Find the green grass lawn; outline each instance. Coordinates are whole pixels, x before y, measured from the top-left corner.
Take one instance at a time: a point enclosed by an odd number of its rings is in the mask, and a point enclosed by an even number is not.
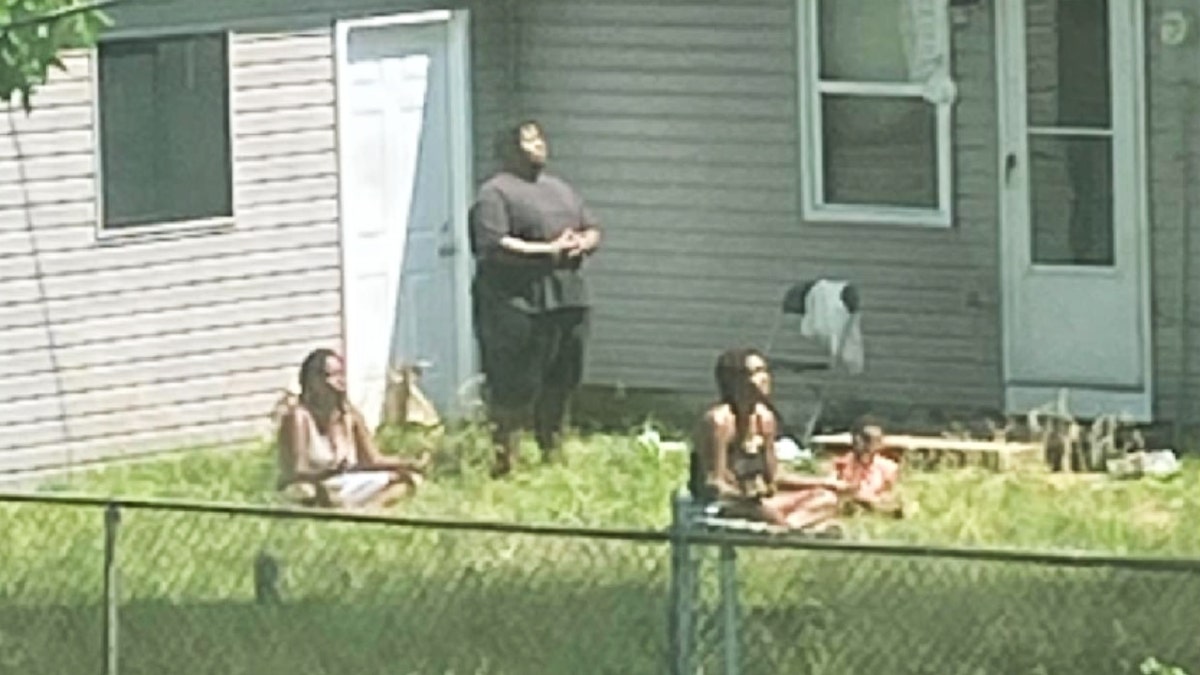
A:
[[[1180,475],[1168,480],[1115,481],[1096,474],[1070,475],[1003,474],[971,469],[908,473],[904,479],[905,499],[918,505],[916,516],[903,520],[864,518],[846,522],[851,538],[937,545],[986,546],[1200,557],[1200,461],[1189,460]],[[604,435],[568,440],[568,466],[541,467],[531,445],[524,448],[525,465],[508,480],[494,481],[487,476],[488,450],[483,435],[469,430],[450,433],[441,439],[387,433],[382,439],[390,452],[432,450],[437,464],[434,479],[414,498],[395,509],[403,515],[597,527],[662,528],[669,524],[669,496],[686,481],[686,458],[682,453],[654,454],[641,449],[631,437]],[[259,504],[276,503],[274,451],[265,446],[248,452],[199,452],[183,458],[100,469],[47,485],[47,491],[66,490],[106,495],[142,496]]]
[[[121,673],[656,673],[664,671],[669,554],[663,544],[306,522],[267,522],[256,518],[135,511],[125,513],[121,524]],[[815,551],[742,550],[739,562],[744,627],[741,636],[748,673],[1134,673],[1151,656],[1200,672],[1200,579],[1195,574],[1076,568]],[[1183,474],[1167,482],[995,474],[967,470],[906,475],[906,496],[921,508],[905,521],[864,518],[847,523],[851,540],[1128,553],[1141,555],[1200,557],[1200,463],[1187,463]],[[568,467],[542,467],[532,460],[508,481],[492,481],[486,477],[487,448],[481,434],[461,430],[438,441],[392,434],[384,438],[390,448],[431,446],[438,452],[435,478],[397,511],[408,516],[656,529],[667,526],[669,494],[685,480],[685,457],[644,452],[629,437],[597,436],[570,441]],[[28,505],[0,506],[0,673],[95,673],[100,662],[102,514],[95,510]],[[265,448],[239,453],[209,453],[82,474],[47,490],[273,504],[274,456]],[[282,605],[255,603],[253,561],[264,550],[282,565]],[[713,613],[716,583],[709,554],[700,590],[700,615]],[[705,663],[718,664],[712,621],[700,625]]]

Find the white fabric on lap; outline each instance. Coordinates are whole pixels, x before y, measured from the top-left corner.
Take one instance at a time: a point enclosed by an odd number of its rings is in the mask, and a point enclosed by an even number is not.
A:
[[[365,504],[391,484],[393,477],[393,473],[388,471],[361,471],[339,474],[323,480],[323,484],[334,501],[345,505],[354,506]]]

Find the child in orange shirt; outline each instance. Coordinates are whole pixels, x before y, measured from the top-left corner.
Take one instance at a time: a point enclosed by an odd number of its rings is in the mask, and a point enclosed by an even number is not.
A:
[[[881,424],[866,416],[856,421],[851,430],[852,444],[851,450],[840,455],[833,461],[833,468],[836,479],[844,483],[846,488],[842,493],[843,511],[865,510],[903,518],[903,507],[894,492],[899,480],[899,463],[884,455],[884,440]]]

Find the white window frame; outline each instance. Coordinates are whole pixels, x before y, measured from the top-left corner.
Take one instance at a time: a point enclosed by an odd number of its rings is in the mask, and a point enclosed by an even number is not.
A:
[[[94,142],[95,202],[96,211],[95,236],[98,242],[117,242],[130,239],[152,239],[230,231],[235,227],[238,211],[237,186],[237,142],[235,104],[236,86],[233,59],[235,43],[232,31],[216,27],[196,26],[182,26],[171,30],[153,31],[113,31],[90,49],[92,104],[92,122]],[[100,78],[100,47],[103,42],[123,42],[137,40],[153,40],[188,37],[217,36],[221,36],[225,43],[226,65],[226,111],[228,123],[229,164],[227,174],[230,186],[230,214],[205,218],[157,221],[141,224],[110,227],[106,222],[104,206],[103,143],[100,122],[101,111]]]
[[[829,81],[820,79],[820,32],[819,3],[832,0],[797,0],[798,48],[800,157],[802,216],[806,221],[939,227],[951,227],[953,220],[953,147],[952,118],[953,96],[930,105],[936,106],[936,152],[937,208],[926,208],[880,204],[841,204],[825,202],[822,96],[833,95],[926,100],[926,84],[915,82]],[[951,29],[947,18],[946,31]]]

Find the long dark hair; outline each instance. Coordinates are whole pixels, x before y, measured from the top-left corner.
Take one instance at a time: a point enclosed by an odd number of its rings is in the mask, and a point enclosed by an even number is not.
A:
[[[751,348],[736,348],[726,350],[719,355],[714,371],[720,402],[729,406],[735,416],[736,432],[738,441],[744,440],[748,434],[751,415],[758,404],[762,404],[769,409],[776,418],[777,426],[783,423],[772,401],[751,382],[751,375],[746,362],[752,357],[757,357],[766,363],[766,357],[758,350]]]
[[[326,364],[329,357],[341,358],[335,351],[325,348],[319,348],[310,352],[303,361],[299,369],[300,403],[306,407],[312,415],[318,429],[323,435],[328,433],[330,425],[336,413],[343,413],[345,409],[345,395],[328,384],[327,379]]]

